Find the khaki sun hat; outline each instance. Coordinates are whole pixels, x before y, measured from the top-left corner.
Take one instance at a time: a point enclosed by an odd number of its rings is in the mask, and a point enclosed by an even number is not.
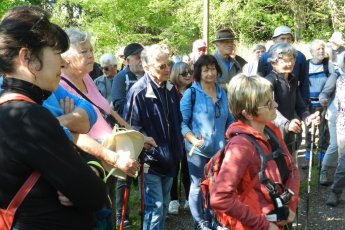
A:
[[[103,146],[122,155],[125,155],[133,159],[137,160],[144,146],[144,135],[138,131],[132,130],[126,130],[124,131],[118,131],[113,133],[106,138],[103,142]],[[126,174],[119,169],[115,169],[112,173],[113,176],[123,179],[126,179]],[[110,172],[114,167],[108,164],[103,162],[103,165],[106,171]]]

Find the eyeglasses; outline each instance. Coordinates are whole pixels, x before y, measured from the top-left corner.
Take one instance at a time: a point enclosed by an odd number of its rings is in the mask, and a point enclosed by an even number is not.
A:
[[[268,108],[269,110],[273,109],[273,99],[272,99],[268,101],[266,105],[256,107],[259,109],[266,108]]]
[[[166,68],[170,68],[171,66],[171,62],[165,64],[161,64],[157,66],[154,67],[157,68],[161,70],[165,70]]]
[[[186,78],[189,76],[192,76],[193,72],[191,71],[186,71],[184,72],[179,74],[183,77]]]
[[[34,32],[35,30],[44,25],[48,25],[49,24],[49,20],[48,22],[47,17],[46,18],[44,13],[41,13],[40,17],[33,25],[30,30]]]
[[[102,67],[100,68],[104,71],[109,71],[110,69],[110,67],[106,66],[108,67]]]

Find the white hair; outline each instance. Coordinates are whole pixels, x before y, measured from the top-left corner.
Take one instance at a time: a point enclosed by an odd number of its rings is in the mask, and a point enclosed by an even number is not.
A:
[[[73,47],[74,48],[87,41],[91,42],[91,35],[89,32],[83,31],[77,28],[69,28],[65,30],[65,31],[69,38],[70,42],[70,47],[67,51],[62,54],[63,59],[64,58],[71,55],[71,51]]]
[[[105,53],[107,54],[103,54],[100,58],[100,64],[101,66],[105,66],[116,65],[117,63],[117,61],[114,55],[110,53]]]

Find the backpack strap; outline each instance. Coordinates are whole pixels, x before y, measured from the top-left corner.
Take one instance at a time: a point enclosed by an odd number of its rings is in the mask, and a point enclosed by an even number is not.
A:
[[[329,59],[328,58],[324,58],[322,62],[323,66],[324,73],[328,76],[327,77],[330,75],[329,68]]]
[[[32,188],[36,183],[40,176],[40,173],[34,171],[24,183],[20,189],[11,201],[9,205],[6,210],[6,212],[14,214],[20,205]],[[0,98],[0,105],[10,101],[26,101],[31,103],[35,103],[33,100],[26,96],[18,93],[5,93],[7,94],[3,94]]]

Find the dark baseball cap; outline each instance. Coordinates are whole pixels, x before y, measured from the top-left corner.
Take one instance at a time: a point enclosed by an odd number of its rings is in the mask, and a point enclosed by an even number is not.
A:
[[[124,50],[124,58],[126,59],[128,56],[140,53],[144,48],[141,44],[137,43],[132,43],[128,45],[127,45]]]

